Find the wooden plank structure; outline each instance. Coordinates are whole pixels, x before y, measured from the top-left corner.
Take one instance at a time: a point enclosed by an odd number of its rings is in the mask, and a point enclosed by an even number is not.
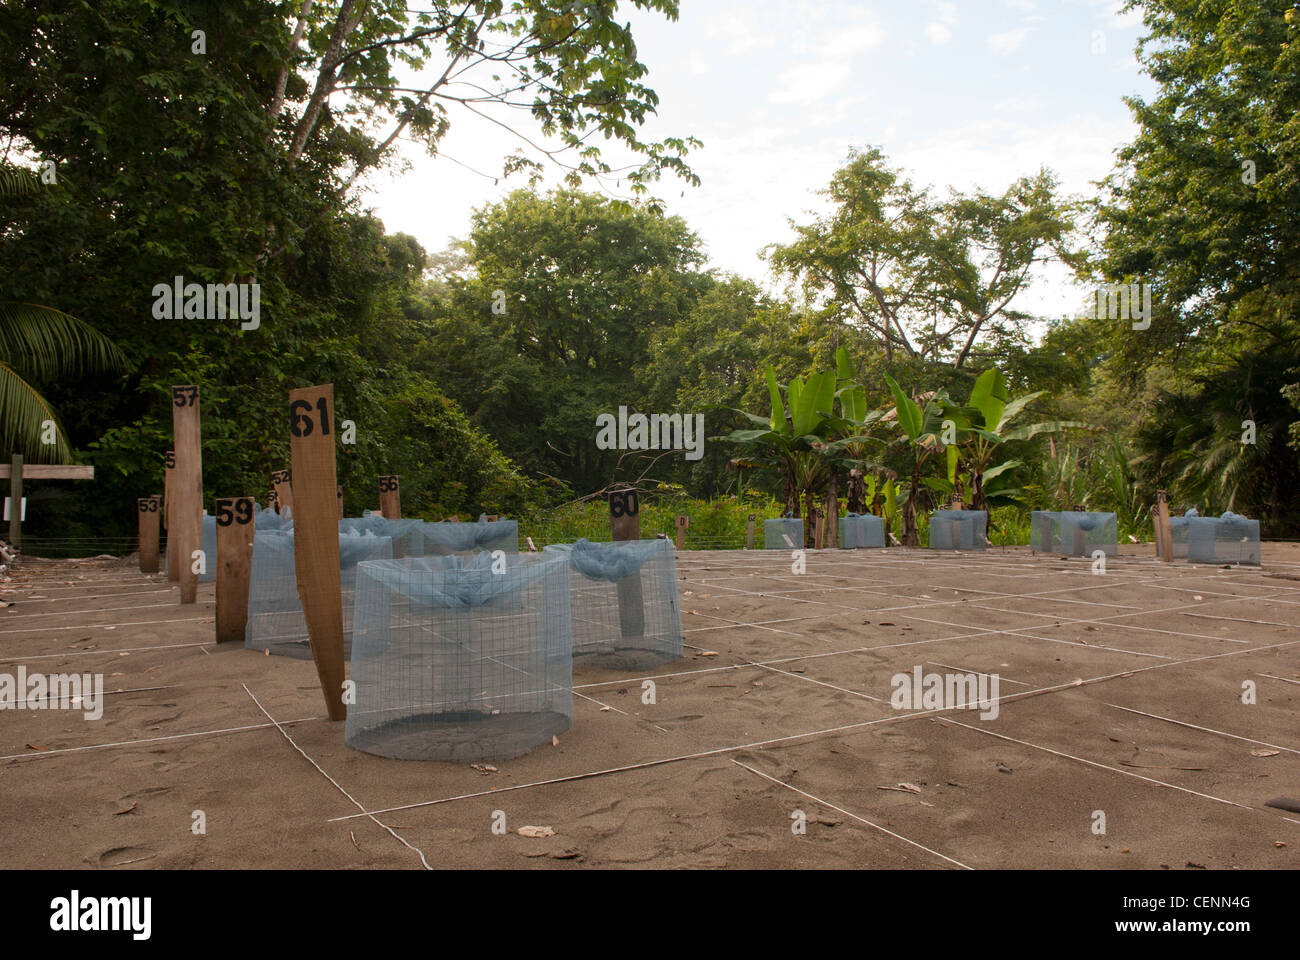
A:
[[[644,602],[641,578],[639,570],[636,575],[619,580],[616,586],[619,609],[620,633],[623,638],[641,638],[644,634]],[[638,541],[640,537],[639,514],[639,499],[636,489],[628,489],[609,493],[609,504],[612,541]]]
[[[287,511],[292,516],[293,504],[293,494],[291,482],[291,470],[278,470],[271,473],[271,483],[276,496],[276,511],[283,513]]]
[[[385,519],[394,520],[401,519],[401,511],[399,481],[398,475],[378,476],[379,501],[380,513]]]
[[[756,514],[749,514],[747,520],[747,529],[746,550],[753,550],[755,542],[755,534]]]
[[[676,536],[675,543],[676,549],[680,551],[684,549],[684,539],[686,530],[689,524],[689,517],[685,516],[678,516],[676,519]]]
[[[217,553],[215,631],[217,644],[227,642],[243,644],[247,622],[253,544],[256,524],[253,498],[248,497],[217,499],[215,512]]]
[[[175,497],[174,488],[176,459],[174,450],[167,450],[164,457],[164,487],[162,521],[163,529],[167,532],[168,546],[166,561],[167,568],[166,573],[168,581],[178,582],[180,565],[179,552],[172,541],[173,533],[170,519],[172,506]]]
[[[1157,501],[1154,513],[1155,533],[1158,559],[1165,562],[1173,562],[1173,550],[1167,494],[1166,490],[1157,490]]]
[[[159,571],[160,496],[154,495],[149,497],[137,499],[138,521],[138,561],[140,573],[155,574]]]
[[[173,439],[176,461],[173,484],[174,500],[169,513],[169,552],[178,553],[181,604],[191,604],[197,601],[198,574],[194,568],[194,553],[202,548],[202,474],[199,388],[194,385],[172,386]]]
[[[337,483],[333,384],[327,384],[290,391],[289,397],[291,466],[293,487],[295,568],[299,594],[312,650],[330,721],[341,721],[347,717],[343,699],[344,659],[340,555],[336,499]]]
[[[23,480],[86,480],[94,478],[94,466],[51,464],[24,464],[22,455],[14,453],[9,464],[0,464],[0,479],[10,480],[10,511],[8,543],[16,550],[21,548],[21,534],[23,487]]]

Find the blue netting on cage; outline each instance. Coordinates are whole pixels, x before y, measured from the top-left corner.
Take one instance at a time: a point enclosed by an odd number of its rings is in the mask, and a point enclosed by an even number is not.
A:
[[[311,659],[310,642],[298,592],[293,531],[256,531],[254,539],[245,648],[301,659]],[[391,558],[391,539],[370,534],[340,533],[339,541],[345,657],[349,652],[357,564],[363,561]]]
[[[255,511],[255,529],[258,531],[273,531],[281,529],[282,525],[282,517],[272,509],[262,508]]]
[[[987,520],[988,516],[985,511],[967,510],[948,510],[942,509],[935,511],[931,518],[929,528],[929,547],[935,549],[972,550],[984,550],[986,546]]]
[[[532,553],[503,558],[447,556],[364,562],[358,568],[350,678],[354,681],[356,702],[348,708],[344,741],[355,749],[397,759],[471,761],[508,759],[531,750],[567,729],[572,721],[572,629],[570,619],[570,567],[564,554]]]
[[[203,552],[204,570],[198,576],[198,582],[213,582],[216,578],[217,563],[216,524],[215,516],[211,516],[205,513],[202,517],[202,531],[200,548]],[[168,555],[175,539],[169,532],[166,546],[164,550],[163,569],[167,570]],[[186,565],[192,565],[194,558],[180,558]]]
[[[518,521],[511,519],[493,521],[424,523],[420,528],[422,542],[419,555],[431,557],[457,554],[466,555],[481,551],[503,551],[507,553],[517,553],[519,544]]]
[[[621,670],[645,670],[682,657],[683,635],[673,543],[665,539],[595,543],[582,538],[574,544],[547,545],[542,552],[558,553],[567,558],[571,569],[571,614],[573,629],[573,656],[575,665]]]
[[[1192,563],[1238,564],[1261,565],[1261,551],[1259,522],[1231,512],[1226,512],[1219,517],[1185,516],[1183,526],[1186,557]],[[1171,532],[1176,554],[1180,539]]]
[[[850,513],[838,520],[838,533],[839,547],[847,549],[860,548],[885,547],[884,523],[882,518],[868,514],[862,515]]]
[[[393,557],[423,556],[423,538],[420,532],[425,522],[417,518],[389,520],[378,513],[367,512],[362,518],[342,518],[339,522],[340,533],[362,534],[369,533],[378,536],[391,538],[393,544]]]
[[[1116,556],[1118,530],[1116,513],[1110,512],[1064,511],[1032,511],[1031,516],[1031,529],[1030,546],[1033,551],[1089,557],[1097,550],[1101,550],[1108,556]]]
[[[802,549],[804,545],[804,533],[803,522],[801,518],[776,518],[764,520],[764,549]]]

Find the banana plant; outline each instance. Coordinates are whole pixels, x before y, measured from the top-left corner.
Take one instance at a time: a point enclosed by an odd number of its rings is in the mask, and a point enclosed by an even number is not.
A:
[[[920,546],[916,520],[921,488],[929,485],[922,475],[923,469],[932,456],[944,456],[948,475],[953,478],[948,484],[949,493],[955,484],[956,444],[963,433],[971,429],[970,420],[942,391],[926,398],[923,405],[907,395],[893,378],[885,375],[895,403],[896,419],[912,453],[911,477],[902,500],[903,546]]]
[[[856,375],[846,349],[840,346],[835,353],[837,381],[836,399],[839,403],[840,417],[832,426],[841,444],[838,451],[844,455],[840,465],[849,467],[847,494],[847,510],[852,513],[865,513],[874,499],[880,465],[866,461],[868,442],[877,439],[868,435],[882,417],[885,411],[868,409],[865,387],[856,382]],[[871,479],[871,493],[868,497],[867,476]]]
[[[971,476],[971,509],[986,510],[991,506],[1013,503],[1024,492],[1012,484],[1009,472],[1023,464],[1017,460],[1009,460],[993,465],[997,450],[1008,442],[1055,434],[1070,428],[1090,428],[1088,424],[1077,421],[1045,421],[1012,428],[1011,423],[1035,400],[1047,391],[1039,391],[1009,400],[1003,375],[994,367],[980,374],[974,383],[970,397],[964,410],[977,414],[960,439],[961,459]]]

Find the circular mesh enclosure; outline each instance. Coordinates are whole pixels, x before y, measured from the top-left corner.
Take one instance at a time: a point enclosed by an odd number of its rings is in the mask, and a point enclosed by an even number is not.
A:
[[[253,550],[245,648],[300,659],[312,659],[307,628],[300,601],[297,584],[293,531],[255,531]],[[345,657],[349,655],[357,564],[361,561],[391,557],[391,539],[370,534],[341,533],[339,539]]]
[[[573,637],[573,660],[576,665],[618,670],[645,670],[680,658],[684,649],[674,550],[671,541],[661,539],[594,543],[583,539],[571,545],[548,545],[543,551],[565,556],[571,569],[570,599]]]
[[[803,520],[799,518],[775,518],[764,520],[764,549],[802,549],[804,545],[804,535]]]
[[[510,519],[494,521],[423,523],[420,528],[422,545],[419,556],[469,555],[481,551],[503,551],[507,553],[518,553],[519,542],[518,521]]]
[[[510,759],[541,745],[570,727],[572,716],[572,651],[567,558],[555,553],[512,555],[501,559],[484,552],[470,558],[455,556],[372,561],[359,564],[350,674],[357,699],[348,709],[344,742],[355,749],[396,759],[465,761]]]
[[[1190,562],[1196,563],[1260,565],[1261,561],[1259,522],[1231,512],[1226,512],[1219,517],[1184,517],[1186,556]],[[1179,539],[1171,536],[1176,546]]]
[[[882,518],[872,515],[861,515],[851,513],[838,520],[838,533],[839,547],[843,549],[864,548],[883,548],[885,544],[884,523]]]
[[[1063,511],[1032,511],[1031,516],[1031,533],[1030,546],[1034,552],[1056,553],[1089,558],[1097,550],[1101,550],[1108,556],[1117,555],[1117,515],[1111,512]]]
[[[988,515],[985,511],[965,510],[936,510],[932,516],[929,527],[929,547],[935,549],[970,550],[985,551]]]

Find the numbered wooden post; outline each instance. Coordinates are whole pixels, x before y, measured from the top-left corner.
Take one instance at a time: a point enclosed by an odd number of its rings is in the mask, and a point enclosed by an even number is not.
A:
[[[267,502],[267,508],[278,513],[278,501],[275,489],[273,487],[268,491]]]
[[[11,459],[9,541],[14,550],[18,550],[21,545],[22,494],[23,460],[21,454],[14,453]]]
[[[824,544],[825,526],[826,519],[824,511],[817,509],[814,530],[814,549],[822,549]]]
[[[344,517],[343,489],[341,485],[337,485],[338,517],[341,521]]]
[[[380,512],[385,519],[394,520],[401,519],[400,493],[398,477],[389,475],[378,478]]]
[[[165,452],[164,465],[164,488],[162,514],[162,525],[167,534],[166,574],[168,581],[178,582],[180,577],[180,558],[171,522],[171,510],[175,498],[174,487],[176,457],[173,449]]]
[[[636,574],[619,580],[616,585],[619,609],[620,633],[623,638],[638,638],[644,635],[645,624],[644,603],[640,570]],[[609,504],[612,541],[636,541],[640,540],[639,515],[639,501],[637,491],[631,489],[609,493]]]
[[[1072,551],[1074,556],[1084,556],[1087,554],[1086,545],[1086,532],[1077,522],[1073,524],[1073,534]],[[1074,506],[1074,512],[1081,512],[1085,509],[1080,503]]]
[[[684,539],[686,530],[690,519],[686,516],[678,516],[676,519],[676,539],[675,541],[676,549],[680,551],[684,549]]]
[[[294,498],[291,482],[291,474],[289,470],[278,470],[271,473],[271,482],[276,495],[277,510],[282,513],[287,513],[292,516]]]
[[[215,632],[217,643],[229,642],[244,643],[247,620],[252,554],[255,529],[255,516],[253,499],[248,497],[217,499],[216,504],[216,547],[217,551]]]
[[[1167,491],[1158,489],[1155,517],[1157,552],[1158,559],[1167,562],[1173,562],[1173,548],[1171,534],[1170,516],[1167,500]]]
[[[311,646],[330,720],[338,721],[346,719],[346,707],[343,701],[344,661],[340,555],[336,500],[335,422],[332,383],[289,392],[291,462],[296,579]]]
[[[160,498],[155,495],[145,498],[138,498],[139,565],[140,573],[155,574],[159,571],[159,528]]]
[[[755,534],[756,514],[749,514],[747,520],[747,529],[746,550],[753,550],[755,542]]]
[[[176,552],[179,568],[180,604],[191,604],[197,601],[198,575],[194,568],[193,554],[202,548],[202,475],[199,388],[193,384],[172,387],[173,438],[176,462],[173,484],[174,501],[169,514],[169,553]]]

